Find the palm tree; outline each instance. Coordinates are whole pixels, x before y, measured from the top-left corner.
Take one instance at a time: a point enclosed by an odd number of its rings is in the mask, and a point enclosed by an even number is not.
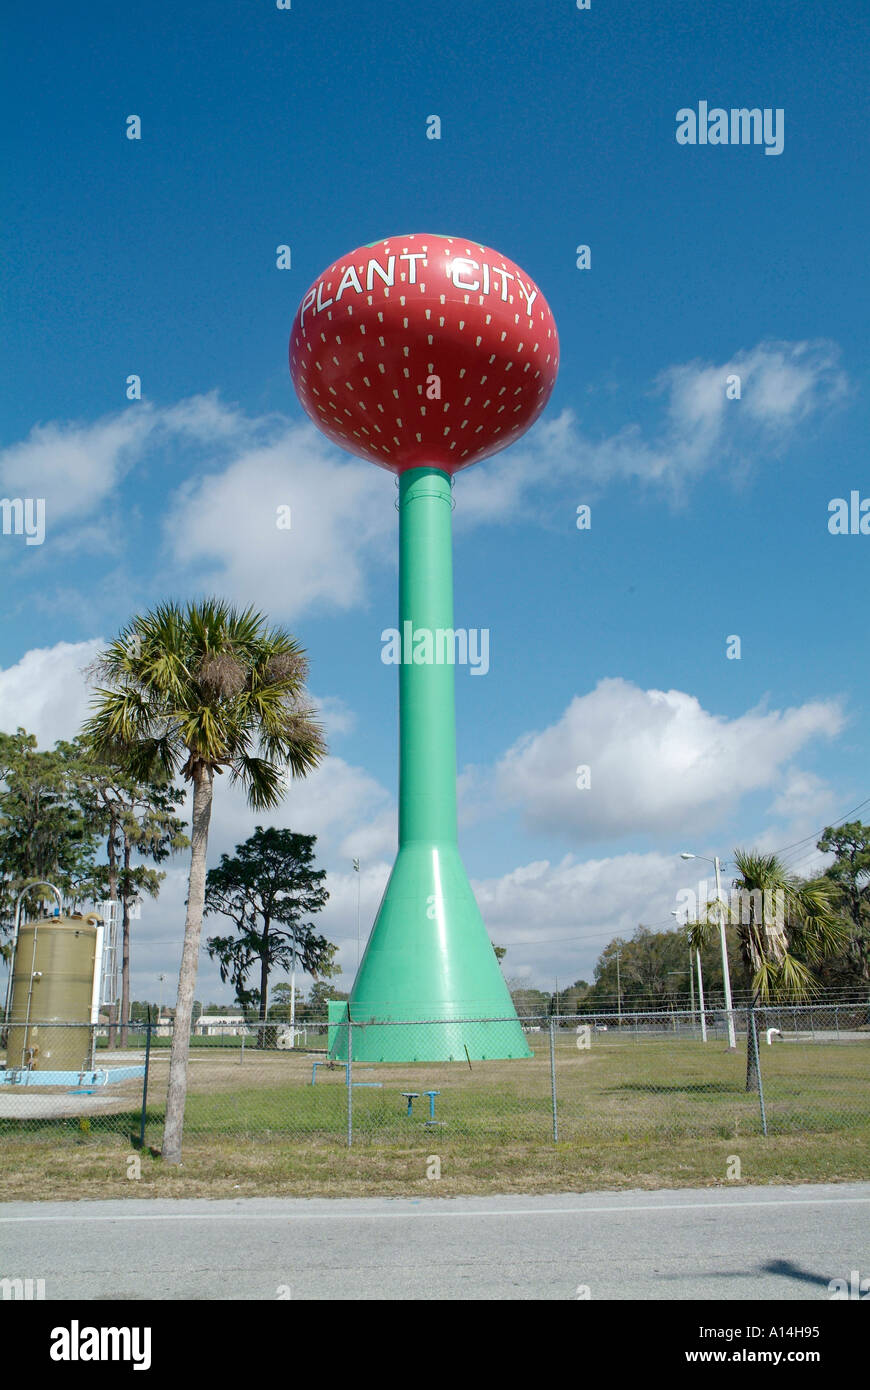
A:
[[[735,928],[745,968],[751,979],[751,1000],[748,1012],[746,1090],[759,1090],[757,1006],[775,998],[807,999],[819,991],[810,966],[843,948],[846,940],[846,927],[836,915],[830,884],[824,879],[805,881],[789,873],[776,855],[739,850],[733,856],[739,874],[732,883],[738,894],[726,918]],[[689,935],[692,948],[702,948],[719,929],[717,902],[708,903],[706,915],[692,925]]]
[[[287,772],[298,778],[317,766],[326,751],[320,726],[314,720],[305,689],[308,662],[295,640],[284,630],[269,626],[264,616],[250,608],[242,612],[215,598],[182,606],[170,601],[133,620],[95,661],[92,673],[103,681],[94,698],[94,712],[83,727],[83,736],[99,757],[142,779],[161,773],[168,780],[180,774],[193,788],[190,873],[184,939],[172,1041],[162,1156],[172,1164],[181,1160],[190,1030],[203,916],[208,836],[215,774],[230,769],[230,783],[241,782],[253,810],[269,809],[281,802]]]

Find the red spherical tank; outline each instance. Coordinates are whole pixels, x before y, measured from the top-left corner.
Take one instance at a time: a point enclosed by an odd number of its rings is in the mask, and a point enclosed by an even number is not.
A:
[[[307,415],[339,446],[395,473],[426,465],[454,473],[506,447],[531,426],[546,405],[557,377],[559,346],[554,317],[540,289],[515,263],[492,249],[462,238],[428,234],[392,237],[359,248],[333,263],[308,289],[295,316],[290,338],[290,373]]]

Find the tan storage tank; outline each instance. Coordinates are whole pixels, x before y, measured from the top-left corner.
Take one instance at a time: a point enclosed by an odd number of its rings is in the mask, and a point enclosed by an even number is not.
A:
[[[54,917],[20,925],[13,966],[12,988],[7,1049],[7,1068],[24,1067],[39,1071],[82,1071],[92,1067],[92,1029],[90,1025],[97,965],[98,919],[76,915],[69,917]],[[77,1027],[57,1027],[61,1023],[82,1025]]]

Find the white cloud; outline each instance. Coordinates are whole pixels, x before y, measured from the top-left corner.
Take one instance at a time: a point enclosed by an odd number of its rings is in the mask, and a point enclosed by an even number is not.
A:
[[[240,785],[231,786],[225,776],[217,780],[210,838],[210,859],[220,851],[229,851],[253,832],[256,823],[318,835],[317,859],[364,857],[370,860],[395,848],[397,816],[392,797],[376,778],[338,757],[330,756],[304,779],[289,781],[284,799],[275,810],[258,812],[250,810]]]
[[[497,764],[494,783],[497,796],[521,807],[528,827],[580,843],[639,833],[654,834],[711,825],[750,791],[776,786],[785,765],[811,740],[837,735],[845,721],[838,701],[814,701],[785,711],[752,710],[731,720],[705,711],[695,697],[679,691],[643,690],[623,679],[605,679],[589,694],[575,697],[555,725],[519,739]],[[576,769],[582,764],[591,768],[591,788],[578,790]]]
[[[0,483],[6,495],[45,498],[47,528],[95,510],[112,494],[125,474],[143,454],[148,439],[156,424],[156,412],[144,403],[119,414],[105,417],[91,425],[72,422],[34,425],[27,439],[0,451]]]
[[[777,789],[777,794],[769,808],[769,813],[795,828],[822,824],[836,809],[836,802],[830,787],[813,773],[795,768],[787,769],[783,782]]]
[[[159,414],[160,427],[169,435],[180,435],[211,444],[243,440],[270,427],[280,427],[284,422],[282,417],[249,417],[236,406],[227,405],[221,401],[217,390],[212,392],[184,399],[174,406],[162,409]]]
[[[333,736],[340,737],[352,732],[356,726],[356,715],[340,697],[329,696],[319,697],[309,692],[311,700],[317,712],[316,717],[323,725],[326,733],[327,741]]]
[[[309,425],[290,426],[272,443],[247,448],[226,469],[191,479],[171,497],[165,529],[174,565],[195,570],[206,587],[216,587],[239,601],[254,602],[269,594],[271,611],[293,616],[317,606],[346,610],[365,600],[367,564],[394,561],[395,512],[391,506],[391,483],[368,464],[342,461],[336,450]],[[290,507],[290,529],[278,529],[278,507]]]
[[[666,931],[675,925],[669,913],[677,907],[677,890],[693,885],[696,874],[674,855],[647,853],[577,861],[572,855],[555,864],[547,860],[525,864],[498,878],[473,881],[473,887],[492,941],[508,948],[503,964],[505,976],[529,979],[550,990],[557,975],[562,987],[582,978],[592,981],[595,962],[606,944],[616,935],[630,936],[640,923]]]
[[[184,480],[170,499],[165,519],[165,538],[174,570],[240,600],[258,602],[268,593],[271,610],[287,618],[315,608],[347,610],[365,602],[367,574],[374,564],[395,564],[393,482],[382,470],[346,457],[308,422],[298,424],[281,415],[249,416],[212,392],[160,408],[143,401],[94,423],[60,422],[36,425],[27,439],[0,452],[0,487],[10,496],[45,496],[48,533],[62,554],[64,524],[90,522],[92,539],[117,529],[107,512],[134,466],[146,482],[152,454]],[[637,479],[679,494],[690,479],[715,466],[741,473],[762,447],[766,458],[784,447],[794,428],[846,391],[835,345],[826,342],[768,343],[738,353],[721,365],[697,362],[672,366],[659,375],[650,394],[666,398],[658,427],[630,423],[613,435],[596,438],[581,429],[572,411],[546,417],[515,447],[460,475],[457,484],[457,523],[463,527],[541,511],[553,491],[575,484],[599,489],[616,480]],[[726,401],[725,380],[735,374],[742,378],[741,400]],[[276,526],[278,506],[291,507],[291,529]]]
[[[696,361],[670,367],[658,375],[651,395],[665,397],[665,417],[658,429],[645,430],[632,422],[614,434],[597,439],[582,430],[570,408],[541,420],[527,436],[511,449],[458,476],[456,523],[467,525],[503,521],[523,510],[527,517],[549,490],[573,481],[600,488],[614,481],[633,479],[662,486],[679,496],[688,481],[715,467],[743,474],[747,459],[763,449],[766,456],[782,450],[796,428],[813,413],[840,399],[847,389],[845,375],[839,367],[836,344],[820,342],[765,342],[718,365]],[[741,399],[726,399],[726,379],[734,374],[741,377]]]
[[[77,733],[88,712],[90,693],[83,671],[104,645],[101,638],[74,644],[62,642],[50,648],[29,650],[15,665],[0,671],[0,729],[10,733],[20,726],[36,736],[40,748],[52,747],[58,739],[71,740]]]

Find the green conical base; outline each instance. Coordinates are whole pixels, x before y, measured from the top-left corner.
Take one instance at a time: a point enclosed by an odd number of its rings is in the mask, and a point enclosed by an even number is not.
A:
[[[526,1058],[532,1056],[455,844],[412,844],[400,848],[350,999],[354,1061],[410,1062]],[[341,1025],[335,1036],[331,1055],[340,1060],[347,1059],[347,1028]]]
[[[399,605],[401,656],[399,665],[400,726],[399,853],[349,1000],[354,1060],[412,1062],[530,1057],[530,1052],[461,861],[457,844],[454,661],[462,659],[453,628],[451,483],[448,475],[440,469],[421,467],[404,472],[399,479],[400,554]],[[331,1037],[330,1054],[339,1060],[348,1058],[348,1027],[344,1025]]]

